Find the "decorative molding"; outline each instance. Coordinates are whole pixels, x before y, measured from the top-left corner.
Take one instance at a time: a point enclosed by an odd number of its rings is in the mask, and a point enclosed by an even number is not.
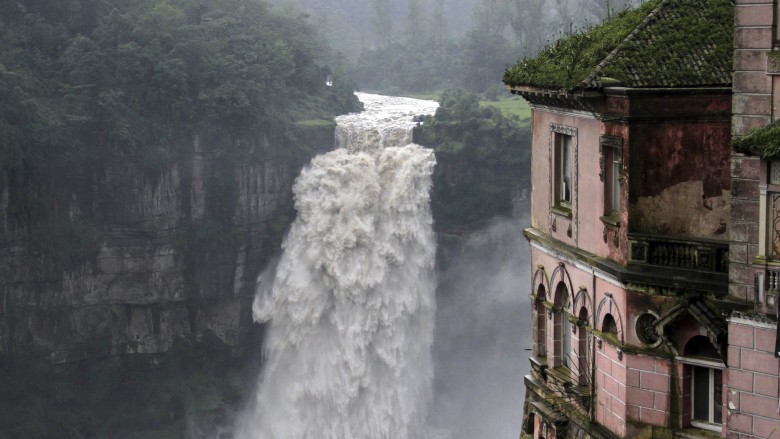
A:
[[[601,181],[604,181],[606,173],[606,166],[604,154],[604,148],[607,147],[616,149],[617,154],[619,158],[620,164],[620,170],[619,183],[622,187],[624,181],[623,162],[623,138],[618,136],[602,135],[599,139],[599,161],[600,169],[599,176]]]
[[[554,123],[550,123],[549,130],[549,150],[548,159],[549,189],[551,197],[550,206],[555,208],[555,194],[554,190],[555,168],[555,156],[556,152],[555,143],[555,134],[557,133],[570,136],[572,140],[571,144],[572,152],[572,174],[571,203],[570,207],[571,211],[571,224],[570,222],[571,234],[567,228],[567,235],[577,244],[578,212],[578,128]],[[551,231],[557,231],[552,226]],[[553,219],[552,224],[555,224]]]
[[[655,326],[655,324],[659,317],[656,313],[650,310],[648,310],[639,314],[634,320],[634,329],[637,339],[642,343],[651,347],[655,347],[659,345],[662,339]]]
[[[780,74],[780,52],[772,51],[767,53],[767,62],[766,73],[771,75],[775,75]]]
[[[621,313],[610,293],[605,293],[605,297],[601,301],[598,306],[596,313],[597,330],[601,330],[601,325],[603,325],[603,319],[608,314],[612,315],[617,327],[617,337],[621,343],[625,343],[624,335],[624,331]]]

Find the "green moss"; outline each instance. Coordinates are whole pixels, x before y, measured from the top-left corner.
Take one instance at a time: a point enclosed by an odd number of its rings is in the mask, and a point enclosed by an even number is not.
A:
[[[638,8],[626,10],[599,26],[577,32],[556,42],[542,50],[538,56],[521,60],[514,66],[505,71],[503,81],[509,85],[527,85],[554,88],[570,88],[576,86],[586,79],[595,67],[630,33],[659,2],[659,0],[650,0]]]
[[[772,159],[780,157],[780,122],[776,121],[763,127],[753,130],[749,135],[739,138],[733,139],[733,147],[736,152],[753,155],[758,155],[764,159]]]
[[[521,60],[504,73],[504,82],[511,86],[526,86],[572,90],[576,89],[599,88],[608,81],[612,85],[640,87],[721,86],[730,84],[733,53],[733,31],[734,5],[732,0],[650,0],[636,9],[627,10],[599,26],[584,30],[559,40],[545,49],[536,57]]]

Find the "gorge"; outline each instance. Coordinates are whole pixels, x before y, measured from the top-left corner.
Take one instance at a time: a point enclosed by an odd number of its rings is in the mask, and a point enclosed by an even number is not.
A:
[[[436,102],[357,93],[367,110],[337,118],[338,150],[314,158],[297,180],[294,189],[298,215],[282,246],[284,251],[273,276],[261,277],[253,308],[254,320],[271,323],[264,342],[266,358],[254,403],[239,430],[239,438],[306,438],[316,436],[334,438],[427,438],[426,415],[431,396],[433,370],[430,349],[432,345],[435,289],[434,266],[435,244],[429,203],[432,171],[435,161],[432,151],[410,143],[414,115],[434,113]]]

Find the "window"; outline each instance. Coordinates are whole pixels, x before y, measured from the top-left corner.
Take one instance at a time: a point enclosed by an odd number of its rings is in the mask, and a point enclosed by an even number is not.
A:
[[[571,343],[572,335],[572,324],[568,317],[566,310],[569,306],[568,299],[568,293],[563,298],[561,313],[562,327],[562,364],[572,369],[571,355],[572,351]]]
[[[555,132],[555,145],[554,160],[555,160],[554,185],[553,189],[554,195],[554,206],[567,209],[571,209],[572,191],[572,185],[573,181],[572,176],[572,136],[565,134]]]
[[[554,362],[555,367],[561,366],[572,367],[570,358],[571,354],[571,340],[572,336],[571,323],[568,318],[568,314],[566,310],[569,305],[568,289],[564,282],[560,281],[556,286],[554,303],[557,308],[554,314],[555,356]]]
[[[581,306],[578,316],[579,327],[578,332],[578,362],[579,380],[580,384],[586,384],[590,379],[588,371],[588,363],[590,352],[588,348],[588,341],[589,333],[586,329],[589,319],[587,309]]]
[[[686,344],[683,357],[678,357],[679,361],[687,365],[686,369],[690,384],[690,418],[692,426],[715,431],[721,431],[723,402],[723,364],[716,348],[712,345],[706,336],[695,336]]]
[[[614,318],[611,314],[606,314],[603,320],[602,325],[601,332],[605,334],[611,334],[617,336],[618,329],[616,320]]]
[[[614,136],[600,136],[600,160],[601,170],[600,174],[601,178],[604,183],[604,217],[616,216],[620,213],[621,197],[622,171],[622,146],[623,142],[622,138]]]
[[[620,162],[617,154],[617,150],[613,148],[606,148],[605,153],[605,164],[606,168],[604,197],[605,201],[605,215],[614,215],[619,213],[620,209],[620,187],[619,183],[620,167]]]
[[[546,296],[546,292],[543,286],[540,284],[537,290],[536,313],[536,340],[535,347],[536,351],[535,355],[541,357],[546,356],[546,309],[544,305],[544,299]]]
[[[722,371],[701,366],[692,366],[692,387],[691,391],[692,401],[692,420],[695,426],[698,422],[703,422],[709,424],[722,424]]]

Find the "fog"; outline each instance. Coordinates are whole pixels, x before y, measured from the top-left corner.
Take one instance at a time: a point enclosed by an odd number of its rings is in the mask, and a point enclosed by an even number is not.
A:
[[[518,219],[496,219],[486,228],[470,236],[460,254],[452,256],[445,271],[440,274],[437,298],[436,326],[434,340],[434,370],[435,392],[430,421],[438,428],[450,431],[453,439],[494,438],[517,438],[520,433],[524,394],[523,377],[529,370],[528,360],[531,329],[528,293],[529,277],[529,245],[521,233],[528,220],[527,214]]]
[[[535,53],[561,36],[593,25],[641,0],[369,0],[270,0],[273,4],[288,15],[301,17],[314,26],[325,41],[350,64],[361,89],[377,91],[387,94],[410,93],[427,93],[446,89],[463,88],[482,93],[501,89],[501,77],[506,66]]]

